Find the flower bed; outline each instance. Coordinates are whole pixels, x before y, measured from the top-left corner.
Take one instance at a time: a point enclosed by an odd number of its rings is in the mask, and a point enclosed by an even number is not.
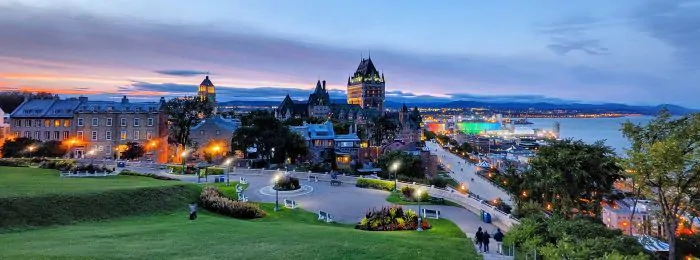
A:
[[[365,217],[355,226],[356,229],[372,231],[389,231],[412,230],[416,230],[418,226],[418,217],[416,213],[409,209],[404,211],[401,206],[393,206],[389,207],[384,207],[379,210],[372,210],[367,212]],[[432,228],[426,220],[422,220],[421,225],[424,230]]]
[[[283,176],[278,179],[277,179],[273,188],[274,189],[280,191],[286,191],[297,190],[301,188],[301,186],[298,178],[296,178],[289,176]]]
[[[234,201],[223,196],[216,187],[210,186],[204,188],[200,196],[200,202],[203,207],[211,211],[228,216],[236,218],[247,219],[261,218],[266,216],[267,213],[254,204],[243,202]]]

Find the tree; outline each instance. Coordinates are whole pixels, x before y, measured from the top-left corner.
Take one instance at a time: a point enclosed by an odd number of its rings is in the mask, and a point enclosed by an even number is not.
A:
[[[423,132],[426,141],[427,140],[433,140],[438,136],[435,133],[426,129],[424,129]]]
[[[641,176],[640,180],[644,180],[645,193],[653,197],[659,205],[659,220],[665,229],[669,245],[669,259],[676,259],[676,232],[679,222],[678,216],[685,216],[691,209],[690,205],[696,200],[700,199],[700,142],[700,113],[686,115],[673,120],[667,110],[662,110],[655,118],[645,125],[637,125],[628,121],[623,126],[622,131],[624,135],[631,142],[631,148],[627,150],[629,170]]]
[[[60,142],[60,141],[55,140],[52,140],[41,143],[38,147],[36,153],[34,154],[35,156],[50,157],[60,157],[64,156],[67,152],[68,151],[67,147]]]
[[[169,126],[169,135],[168,139],[169,143],[174,144],[184,149],[193,146],[190,136],[190,129],[200,123],[206,118],[212,115],[213,109],[209,104],[206,99],[192,98],[187,97],[183,98],[174,98],[169,100],[165,105],[165,111],[168,116]]]
[[[390,119],[385,115],[375,118],[368,122],[367,131],[369,135],[370,142],[375,146],[381,146],[384,140],[394,141],[398,128],[394,121]]]
[[[135,142],[127,142],[126,144],[127,148],[123,151],[121,155],[121,159],[128,160],[132,160],[140,158],[145,154],[145,150],[143,146],[139,143]]]
[[[247,148],[255,146],[260,154],[269,161],[273,160],[277,163],[282,162],[287,158],[294,160],[301,155],[305,155],[308,151],[304,138],[295,133],[291,132],[287,126],[275,118],[273,114],[266,110],[255,110],[244,116],[242,120],[243,126],[237,129],[233,136],[231,141],[233,150],[247,150]],[[274,159],[272,155],[273,148],[275,152]]]
[[[400,164],[396,174],[398,175],[399,179],[408,180],[410,181],[424,179],[425,177],[425,171],[419,156],[415,156],[401,151],[394,151],[381,155],[378,159],[378,165],[383,170],[381,174],[383,178],[394,178],[394,172],[390,170],[390,166],[395,162],[399,162]]]
[[[42,144],[39,141],[29,138],[20,137],[13,140],[9,140],[4,143],[1,150],[3,157],[11,158],[18,157],[25,157],[34,155],[29,153],[29,147],[34,147],[34,149],[38,148],[39,144]]]
[[[4,91],[0,93],[0,108],[6,113],[12,113],[24,100],[28,93],[16,91]]]
[[[534,201],[564,217],[571,218],[576,213],[588,212],[595,216],[599,215],[601,206],[600,202],[605,194],[609,194],[613,187],[614,182],[622,178],[622,170],[612,149],[600,141],[593,144],[587,144],[580,140],[567,139],[550,143],[550,145],[542,147],[530,161],[530,169],[522,173],[509,176],[510,182],[518,185],[519,190],[513,194],[519,194],[521,200]],[[523,191],[527,195],[522,197]]]

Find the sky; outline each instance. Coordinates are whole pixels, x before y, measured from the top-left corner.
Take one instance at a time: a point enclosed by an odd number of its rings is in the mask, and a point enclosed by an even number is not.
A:
[[[0,4],[0,90],[12,89],[53,92],[69,96],[84,95],[97,99],[109,99],[128,95],[133,99],[155,99],[161,96],[193,95],[197,86],[208,73],[217,88],[218,100],[280,100],[288,93],[296,99],[306,98],[318,80],[326,80],[333,97],[344,97],[348,76],[356,69],[361,59],[371,55],[374,65],[386,75],[387,99],[399,102],[418,102],[454,100],[580,102],[598,103],[611,102],[641,105],[674,104],[700,109],[700,29],[700,1],[604,0],[570,1],[548,0],[510,1],[443,0],[439,1],[387,0],[368,2],[344,0],[263,0],[249,1],[227,0],[109,0],[2,0]]]

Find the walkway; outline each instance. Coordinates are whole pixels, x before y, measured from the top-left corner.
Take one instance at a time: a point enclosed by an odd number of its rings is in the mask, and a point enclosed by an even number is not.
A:
[[[427,140],[426,145],[430,150],[431,153],[437,155],[442,164],[446,167],[451,177],[457,181],[465,184],[467,189],[474,194],[479,195],[482,199],[491,200],[500,197],[506,204],[513,205],[510,195],[495,185],[476,174],[476,167],[468,163],[468,161],[455,155],[444,149],[438,144]]]

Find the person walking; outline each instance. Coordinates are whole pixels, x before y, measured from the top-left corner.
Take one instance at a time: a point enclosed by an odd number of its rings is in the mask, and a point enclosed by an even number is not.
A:
[[[497,248],[497,253],[502,254],[503,254],[502,248],[502,244],[504,236],[500,229],[497,229],[497,231],[494,235],[493,237],[496,242]]]
[[[189,204],[189,213],[190,211],[189,218],[190,222],[194,221],[197,217],[197,207],[196,203],[193,203]]]
[[[483,245],[482,240],[483,234],[481,226],[480,228],[479,226],[478,230],[475,235],[475,239],[476,243],[478,246],[480,252],[482,252]]]
[[[484,233],[482,235],[482,241],[484,249],[484,252],[489,252],[489,248],[490,236],[486,230],[484,230]]]

